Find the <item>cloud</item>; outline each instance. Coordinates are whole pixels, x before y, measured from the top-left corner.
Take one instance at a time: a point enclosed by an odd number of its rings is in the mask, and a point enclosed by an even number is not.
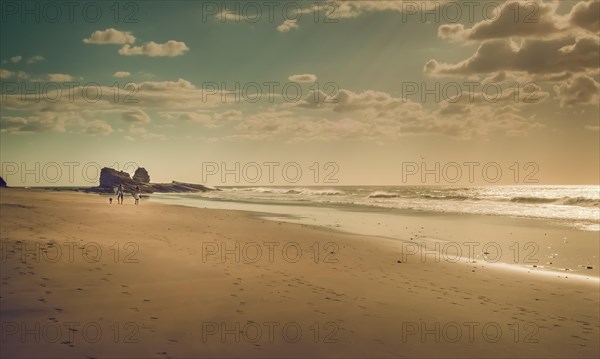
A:
[[[468,28],[461,24],[447,24],[441,25],[438,29],[438,36],[442,38],[461,41],[468,40],[477,40],[477,41],[515,37],[540,38],[552,37],[559,33],[566,31],[566,23],[555,13],[559,3],[548,2],[544,2],[537,0],[510,0],[495,9],[494,16],[485,19]]]
[[[131,125],[129,129],[129,133],[134,136],[139,138],[148,139],[156,139],[163,140],[167,137],[163,134],[159,134],[153,133],[142,127],[134,125]],[[132,140],[134,139],[134,137],[130,136],[125,136]]]
[[[399,107],[391,111],[382,113],[363,111],[361,115],[349,117],[345,114],[332,117],[332,113],[322,112],[316,117],[309,116],[291,111],[268,111],[251,115],[244,119],[237,128],[238,133],[227,138],[231,140],[264,140],[275,139],[290,142],[319,141],[371,141],[396,140],[408,135],[427,135],[452,137],[457,139],[488,138],[495,136],[521,136],[545,126],[543,124],[522,116],[516,110],[505,107],[496,108],[489,106],[481,107],[473,106],[474,115],[441,116],[423,111],[420,107],[409,106],[405,108]]]
[[[122,55],[127,56],[133,56],[144,55],[152,57],[172,57],[184,55],[189,49],[185,43],[173,40],[170,40],[165,43],[161,44],[151,41],[141,46],[131,46],[127,44],[122,47],[118,52]]]
[[[127,122],[136,123],[146,123],[150,122],[150,118],[143,110],[139,109],[132,109],[134,110],[127,111],[122,113],[121,116],[122,120]]]
[[[571,80],[558,85],[554,86],[554,90],[556,93],[556,97],[560,102],[561,107],[580,105],[591,104],[598,105],[598,93],[600,89],[600,85],[592,78],[586,75],[581,75]]]
[[[4,132],[20,134],[28,134],[42,132],[65,132],[68,124],[81,124],[83,121],[80,114],[72,112],[65,112],[60,114],[51,112],[42,112],[34,115],[16,116],[6,116],[0,117],[0,124],[1,132]]]
[[[136,56],[143,55],[153,57],[173,57],[185,54],[189,49],[185,43],[173,40],[170,40],[162,44],[151,41],[139,46],[132,46],[136,39],[130,32],[123,32],[113,28],[109,28],[103,31],[95,31],[90,37],[83,40],[84,43],[91,44],[111,44],[124,45],[119,49],[118,54],[125,56]]]
[[[505,80],[506,80],[507,77],[505,72],[503,71],[501,71],[497,73],[482,80],[482,83],[499,83]]]
[[[48,77],[49,81],[54,82],[69,82],[73,81],[73,77],[71,75],[65,74],[56,73],[54,74],[49,74]]]
[[[228,110],[221,113],[216,113],[213,115],[215,120],[218,121],[228,122],[229,121],[238,121],[242,119],[242,112],[238,110]]]
[[[11,71],[4,69],[0,68],[0,79],[5,79],[14,78],[21,79],[25,79],[30,78],[28,74],[22,71]]]
[[[172,121],[176,120],[194,123],[201,124],[209,128],[216,128],[222,126],[227,123],[241,120],[242,112],[238,110],[228,110],[220,113],[212,113],[192,111],[180,111],[176,112],[172,111],[162,112],[160,115],[161,119],[168,121]]]
[[[340,19],[345,19],[356,18],[365,14],[379,12],[389,12],[406,13],[404,20],[410,16],[414,16],[421,12],[425,13],[430,12],[441,14],[441,8],[447,2],[451,2],[456,0],[418,1],[409,1],[405,0],[391,1],[355,0],[350,1],[344,0],[333,0],[314,5],[307,8],[301,9],[301,13],[321,12],[322,16],[326,16],[328,21]],[[423,16],[419,15],[421,20],[425,21]]]
[[[293,29],[298,29],[299,27],[296,20],[294,19],[287,19],[289,20],[285,20],[281,25],[277,26],[277,31],[282,32],[287,32]]]
[[[484,74],[502,71],[519,71],[531,74],[541,74],[571,72],[583,72],[596,69],[600,60],[600,38],[587,36],[578,38],[567,38],[547,40],[527,39],[518,44],[510,40],[487,40],[482,43],[474,54],[469,58],[456,64],[441,63],[436,60],[429,60],[424,67],[424,73],[432,75],[461,75]]]
[[[340,19],[345,19],[356,18],[368,13],[381,12],[396,12],[401,13],[405,12],[414,15],[421,11],[436,11],[439,15],[440,11],[439,9],[444,3],[453,0],[439,0],[430,2],[424,1],[419,2],[400,0],[396,1],[356,0],[351,1],[343,0],[332,0],[325,3],[316,3],[305,8],[297,9],[291,8],[288,15],[295,15],[299,18],[302,14],[319,13],[321,21],[332,22],[336,22]],[[296,19],[288,19],[275,28],[280,32],[288,32],[293,29],[299,29]],[[239,16],[226,11],[224,15],[227,19],[234,16]],[[221,17],[223,23],[225,19]]]
[[[135,41],[135,37],[129,32],[124,32],[117,30],[113,28],[108,28],[102,31],[100,30],[93,32],[89,38],[82,39],[85,44],[97,44],[101,45],[108,44],[116,44],[120,45],[127,44],[133,44]]]
[[[120,118],[123,122],[142,124],[150,121],[149,111],[166,112],[176,109],[182,112],[188,112],[212,109],[222,106],[221,96],[219,92],[207,94],[204,90],[196,87],[188,81],[180,79],[176,81],[149,82],[133,83],[117,91],[115,87],[101,86],[100,96],[96,97],[97,91],[86,91],[90,88],[78,86],[73,88],[68,92],[52,88],[38,95],[33,94],[22,98],[20,93],[7,93],[0,97],[0,106],[4,115],[10,113],[12,119],[4,119],[1,129],[15,133],[50,131],[61,131],[72,126],[84,126],[86,121],[102,118]],[[226,111],[217,113],[213,112],[214,122],[218,125],[220,120],[233,120],[238,116],[242,116],[240,112]],[[128,101],[136,101],[134,106]],[[0,71],[3,76],[6,72]]]
[[[391,139],[410,134],[419,134],[440,135],[464,139],[479,137],[488,138],[494,135],[520,136],[545,126],[534,119],[524,117],[520,113],[525,106],[531,106],[548,98],[549,94],[538,88],[520,89],[518,101],[514,100],[515,96],[514,89],[508,89],[492,101],[482,93],[478,94],[464,94],[453,103],[445,101],[437,105],[437,109],[433,110],[426,109],[420,104],[384,92],[369,90],[358,93],[342,89],[335,95],[328,98],[322,93],[311,93],[298,107],[313,109],[320,112],[317,122],[322,123],[313,134],[318,137],[318,131],[329,132],[323,139],[333,139],[335,131],[342,131],[341,138],[348,136],[359,139]],[[306,127],[317,128],[317,124],[308,124],[304,126],[291,128],[300,136]],[[285,124],[269,120],[270,126],[261,130],[280,128]]]
[[[597,35],[600,30],[600,2],[597,0],[592,0],[590,1],[577,3],[571,10],[570,14],[568,15],[570,23],[574,25],[587,30]]]
[[[23,58],[23,57],[19,55],[20,56],[15,56],[10,58],[10,60],[12,63],[16,63],[20,62]]]
[[[113,132],[113,129],[107,122],[99,120],[95,120],[87,123],[84,128],[83,133],[91,135],[107,135]]]
[[[411,102],[410,104],[400,98],[394,98],[388,93],[369,90],[357,93],[347,90],[341,89],[334,95],[330,96],[320,91],[312,91],[307,95],[305,99],[297,104],[298,107],[313,108],[326,107],[330,108],[335,112],[347,112],[367,110],[378,111],[389,111],[404,105],[405,107],[414,106],[420,107],[420,105]]]
[[[229,104],[221,103],[221,94],[207,93],[186,80],[132,83],[137,89],[133,97],[138,102],[133,109],[120,98],[114,99],[114,88],[102,87],[102,96],[96,101],[91,102],[83,97],[81,87],[73,89],[74,98],[64,96],[57,102],[22,100],[18,94],[9,94],[0,98],[0,105],[15,116],[2,118],[2,132],[25,133],[48,131],[66,131],[77,125],[77,132],[103,134],[111,133],[108,127],[95,119],[120,117],[122,121],[130,124],[128,135],[134,139],[165,139],[164,135],[151,132],[145,125],[150,122],[149,110],[156,113],[164,120],[181,120],[211,128],[226,126],[224,138],[231,140],[250,140],[271,139],[289,141],[302,141],[313,140],[326,141],[341,140],[378,141],[382,139],[397,139],[406,135],[437,135],[463,139],[479,136],[483,138],[499,135],[518,136],[543,127],[539,122],[522,114],[524,107],[531,105],[509,102],[514,95],[508,91],[497,103],[488,103],[480,96],[474,96],[475,100],[470,104],[463,99],[455,104],[445,103],[426,108],[420,104],[384,92],[369,90],[358,92],[342,89],[332,96],[316,91],[296,105],[283,106],[272,111],[242,113],[236,109],[222,109]],[[51,89],[46,97],[55,98]],[[545,99],[548,94],[536,93]],[[127,91],[120,91],[121,95],[126,95]]]
[[[215,127],[213,118],[210,114],[203,112],[197,112],[191,111],[187,112],[183,111],[177,112],[164,112],[160,114],[161,119],[171,121],[176,120],[194,123],[200,124],[204,125],[208,127]]]
[[[240,21],[240,15],[231,10],[225,9],[214,16],[218,19],[222,22],[231,21],[236,21],[236,22]]]
[[[313,83],[317,81],[317,76],[313,74],[300,74],[296,75],[292,75],[288,77],[288,80],[292,82],[301,83]]]
[[[27,64],[32,64],[43,61],[46,59],[42,56],[40,55],[37,55],[33,56],[26,61]]]
[[[131,74],[129,72],[125,71],[117,71],[111,76],[118,78],[122,78],[129,77]]]
[[[584,126],[584,130],[585,129],[589,131],[593,131],[597,132],[600,131],[600,126],[597,126],[588,125]]]

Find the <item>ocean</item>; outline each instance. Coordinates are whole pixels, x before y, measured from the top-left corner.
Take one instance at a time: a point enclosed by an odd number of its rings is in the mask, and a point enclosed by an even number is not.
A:
[[[189,194],[158,194],[153,197],[171,202],[180,202],[187,205],[193,205],[194,200],[201,201],[203,207],[239,209],[250,209],[249,205],[260,206],[261,211],[271,212],[268,205],[275,205],[278,210],[274,213],[281,213],[282,205],[287,207],[298,206],[343,208],[355,211],[381,209],[424,212],[470,214],[549,219],[561,224],[572,226],[588,231],[600,231],[600,186],[589,185],[583,186],[498,186],[476,187],[426,186],[339,186],[317,187],[295,187],[291,186],[257,187],[244,186],[222,187],[220,191]],[[220,205],[213,202],[230,202],[247,205],[238,207]]]

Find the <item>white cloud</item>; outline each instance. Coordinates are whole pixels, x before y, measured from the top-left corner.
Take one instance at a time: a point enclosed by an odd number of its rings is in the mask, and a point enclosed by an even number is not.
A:
[[[438,29],[438,37],[443,38],[461,41],[470,40],[474,40],[478,41],[492,39],[507,38],[516,36],[521,37],[542,38],[551,37],[561,32],[565,32],[568,24],[555,13],[559,3],[545,2],[537,0],[510,0],[495,8],[495,14],[489,19],[485,19],[475,24],[470,29],[461,24],[447,24],[441,25]]]
[[[73,77],[71,75],[65,74],[56,73],[54,74],[49,74],[48,77],[49,81],[54,82],[69,82],[73,81]]]
[[[12,63],[16,63],[20,62],[23,58],[23,57],[19,55],[20,56],[15,56],[10,58],[10,60]]]
[[[313,74],[300,74],[296,75],[292,75],[288,77],[288,80],[292,82],[303,83],[313,83],[317,81],[317,76]]]
[[[133,123],[146,123],[150,122],[150,118],[143,110],[139,109],[132,109],[132,110],[124,112],[121,115],[122,120]]]
[[[561,107],[570,106],[589,104],[598,104],[598,93],[600,89],[600,85],[591,77],[585,75],[581,75],[570,81],[568,81],[554,87],[557,96],[556,97],[560,102]]]
[[[49,111],[33,115],[17,116],[5,116],[0,118],[0,127],[2,132],[17,133],[22,133],[24,134],[40,132],[65,132],[67,125],[76,124],[81,124],[83,121],[79,113],[68,111],[61,113],[56,113]]]
[[[293,29],[298,29],[299,27],[296,20],[294,19],[287,19],[289,20],[285,20],[281,25],[277,26],[277,31],[282,32],[287,32]]]
[[[181,120],[194,122],[207,124],[211,122],[212,122],[212,116],[208,114],[204,113],[192,112],[185,112],[187,113],[182,113],[179,117]]]
[[[511,136],[520,136],[545,126],[531,118],[527,118],[520,114],[523,108],[544,100],[549,94],[538,89],[532,93],[523,90],[519,94],[519,101],[513,103],[515,95],[513,91],[506,91],[493,103],[481,94],[461,96],[458,103],[441,102],[436,110],[427,110],[418,103],[382,92],[369,90],[358,93],[342,89],[335,95],[328,98],[322,93],[312,93],[298,106],[320,110],[318,119],[307,121],[301,124],[273,119],[266,120],[261,126],[254,125],[252,134],[258,135],[261,130],[267,133],[275,131],[277,136],[283,136],[283,132],[292,137],[301,138],[305,130],[309,129],[310,136],[326,139],[336,139],[335,133],[340,133],[338,139],[353,138],[365,140],[370,139],[395,138],[408,134],[418,134],[441,135],[464,139],[480,136],[484,138],[500,134]],[[325,132],[319,136],[319,131]]]
[[[0,68],[0,79],[16,78],[19,79],[25,79],[30,78],[28,74],[22,71],[11,71],[4,69]]]
[[[424,66],[424,73],[432,75],[461,75],[484,74],[502,71],[515,71],[526,72],[530,74],[542,74],[572,72],[583,72],[592,70],[597,68],[600,61],[600,53],[598,49],[600,42],[599,38],[587,36],[576,38],[569,37],[549,40],[527,39],[518,44],[510,40],[487,40],[482,43],[474,54],[469,58],[456,64],[441,63],[436,60],[431,60]]]
[[[134,125],[131,125],[129,129],[130,134],[140,138],[147,139],[157,139],[162,140],[166,139],[166,135],[153,133],[142,127]],[[126,137],[130,137],[133,141],[133,137],[129,136]]]
[[[113,129],[107,122],[99,120],[95,120],[87,123],[84,128],[83,133],[93,135],[107,135],[113,132]]]
[[[172,121],[176,120],[194,123],[201,124],[209,128],[214,128],[222,126],[229,122],[238,121],[242,119],[242,112],[238,110],[228,110],[220,113],[215,112],[213,113],[194,111],[172,111],[162,112],[160,115],[161,119],[168,121]]]
[[[129,77],[131,74],[129,72],[125,71],[117,71],[111,76],[118,78],[122,78]]]
[[[100,118],[116,117],[130,123],[144,124],[151,120],[146,111],[166,112],[175,109],[185,112],[197,111],[218,108],[222,105],[220,92],[207,94],[204,90],[196,87],[188,81],[181,79],[177,81],[149,82],[133,83],[124,89],[120,87],[118,93],[113,87],[101,86],[101,96],[97,97],[95,91],[91,91],[86,87],[74,87],[71,92],[73,96],[69,96],[64,90],[60,91],[52,88],[41,95],[28,95],[23,99],[19,93],[0,95],[0,107],[5,111],[11,111],[12,120],[4,119],[1,129],[12,132],[28,133],[52,130],[61,131],[68,127],[85,125],[85,120],[92,120]],[[228,118],[234,119],[239,113],[226,111],[222,114],[214,114],[214,122],[219,124],[218,120]],[[127,101],[133,100],[137,101],[134,108]],[[0,71],[0,75],[4,76],[9,71]],[[49,102],[45,99],[58,99]],[[134,87],[135,91],[127,90]],[[118,98],[114,97],[117,92]]]
[[[214,117],[216,121],[226,121],[224,122],[231,121],[237,121],[242,119],[242,112],[238,110],[228,110],[221,113],[216,113],[215,112]]]
[[[83,40],[84,43],[89,44],[116,44],[120,45],[127,44],[131,44],[135,42],[135,37],[129,32],[125,32],[117,30],[113,28],[108,28],[102,31],[100,30],[93,32],[90,37]]]
[[[228,9],[225,9],[215,15],[215,18],[219,19],[221,23],[222,22],[239,22],[242,20],[243,16],[233,11]]]
[[[165,43],[161,44],[151,41],[141,46],[131,46],[127,44],[122,47],[119,51],[119,54],[126,56],[133,56],[144,55],[152,57],[173,57],[183,55],[190,50],[185,43],[173,40],[170,40]]]
[[[43,61],[46,59],[42,56],[40,55],[36,55],[34,56],[33,56],[26,61],[27,64],[31,64]]]

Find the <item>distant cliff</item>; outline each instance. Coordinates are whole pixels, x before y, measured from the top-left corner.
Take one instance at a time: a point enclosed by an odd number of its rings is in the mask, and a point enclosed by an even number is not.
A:
[[[132,179],[129,173],[105,167],[101,169],[99,182],[99,186],[91,188],[86,188],[81,190],[88,192],[103,193],[115,193],[115,188],[122,184],[126,193],[133,193],[137,185],[142,193],[165,192],[203,192],[213,190],[213,189],[199,184],[195,184],[173,181],[170,183],[150,183],[150,176],[145,168],[138,168]]]

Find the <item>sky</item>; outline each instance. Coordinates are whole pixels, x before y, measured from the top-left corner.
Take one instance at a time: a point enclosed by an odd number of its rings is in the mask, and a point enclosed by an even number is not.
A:
[[[69,2],[2,1],[0,11],[0,175],[13,186],[88,186],[97,184],[99,167],[111,167],[132,173],[138,165],[147,169],[153,182],[180,181],[213,185],[392,185],[599,184],[600,152],[600,9],[598,1],[443,1],[84,1],[71,6]]]

